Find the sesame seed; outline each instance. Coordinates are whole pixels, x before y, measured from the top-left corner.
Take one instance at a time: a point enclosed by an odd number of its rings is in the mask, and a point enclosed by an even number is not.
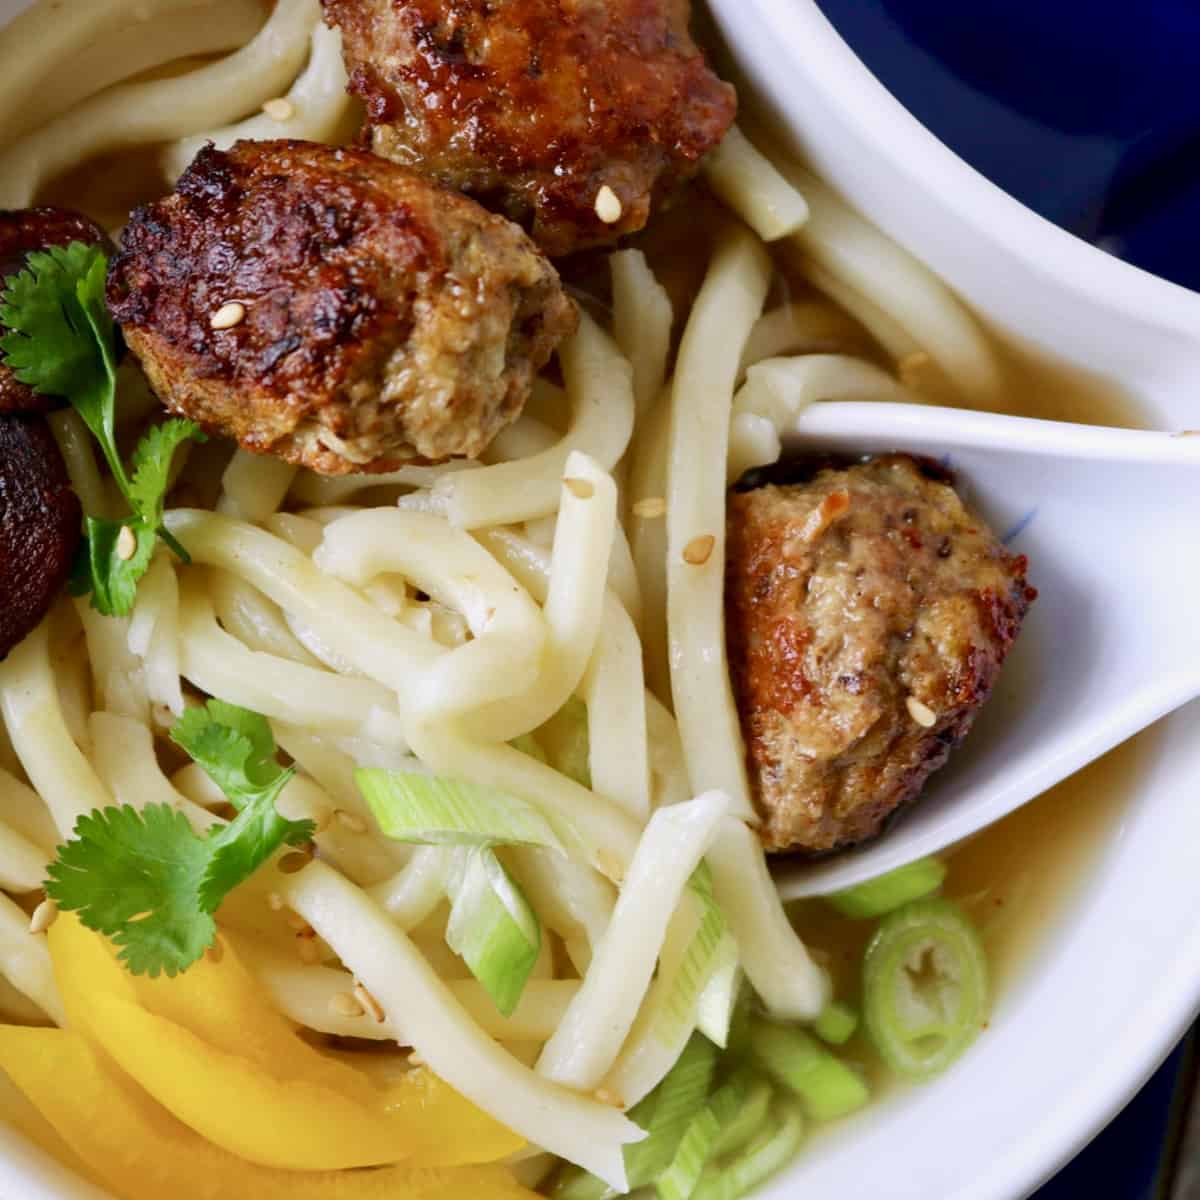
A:
[[[262,111],[269,117],[278,122],[284,122],[290,120],[295,114],[295,108],[292,102],[285,98],[275,98],[266,101],[262,106]]]
[[[616,1108],[624,1108],[624,1105],[620,1097],[605,1087],[599,1087],[593,1092],[593,1096],[599,1103]]]
[[[321,955],[320,949],[315,938],[298,938],[296,944],[299,957],[305,965],[315,965],[320,961]]]
[[[417,1051],[413,1050],[409,1055],[408,1061],[410,1065],[417,1068],[427,1066],[427,1061]]]
[[[685,547],[682,554],[684,561],[690,565],[704,565],[710,558],[715,545],[715,535],[707,534],[692,539]]]
[[[213,330],[226,330],[234,327],[242,322],[246,314],[245,306],[241,302],[231,301],[221,306],[211,317],[210,326]]]
[[[367,824],[359,815],[338,808],[336,815],[337,821],[351,833],[362,834],[367,832]]]
[[[276,892],[270,892],[267,898],[268,907],[273,911],[277,912],[282,910],[284,906],[284,902],[282,896]]]
[[[325,831],[333,821],[334,815],[333,811],[323,806],[316,808],[311,814],[310,819],[314,822],[315,832],[319,833]]]
[[[57,904],[52,899],[43,899],[34,910],[30,920],[29,931],[32,935],[46,932],[58,916],[59,910]]]
[[[620,220],[623,210],[622,203],[617,195],[610,186],[606,184],[599,189],[595,197],[594,210],[598,218],[606,224],[613,224]]]
[[[918,379],[921,373],[928,368],[932,362],[932,358],[926,351],[918,350],[910,353],[900,360],[897,366],[897,373],[901,381],[907,385],[912,386]]]
[[[595,491],[594,486],[589,481],[577,478],[567,477],[562,480],[563,485],[578,499],[585,500],[592,498]]]
[[[906,699],[906,707],[909,714],[916,723],[925,728],[932,728],[937,722],[936,713],[916,697],[909,695]]]
[[[362,1007],[364,1011],[372,1016],[376,1023],[383,1024],[387,1016],[379,1003],[366,987],[356,981],[353,991],[353,997]]]
[[[648,497],[635,502],[632,507],[634,515],[643,519],[657,519],[665,516],[667,509],[666,499],[662,497]]]
[[[134,555],[137,549],[137,538],[131,527],[127,525],[123,525],[118,535],[116,543],[116,554],[121,561],[129,561]]]
[[[329,1004],[331,1011],[336,1015],[349,1018],[361,1017],[365,1010],[352,993],[348,992],[340,992],[331,997]]]

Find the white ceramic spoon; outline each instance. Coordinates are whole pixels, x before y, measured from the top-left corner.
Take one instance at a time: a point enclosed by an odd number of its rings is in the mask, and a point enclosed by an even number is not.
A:
[[[971,733],[943,770],[932,776],[922,797],[877,841],[817,864],[781,863],[776,874],[784,898],[827,893],[877,875],[970,836],[1017,808],[1145,726],[1200,694],[1200,436],[1118,430],[901,404],[828,402],[804,411],[788,444],[790,451],[831,450],[856,454],[906,450],[942,460],[957,473],[960,492],[1013,547],[1030,558],[1030,579],[1040,592],[991,698]]]

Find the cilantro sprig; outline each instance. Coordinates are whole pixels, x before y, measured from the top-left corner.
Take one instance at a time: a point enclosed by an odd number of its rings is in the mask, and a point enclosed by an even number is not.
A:
[[[149,567],[158,535],[186,562],[186,550],[162,527],[163,507],[173,453],[185,440],[205,438],[194,422],[173,419],[151,430],[134,450],[132,478],[122,460],[115,441],[116,332],[105,302],[106,256],[98,246],[77,242],[28,254],[25,269],[6,279],[0,302],[0,321],[8,330],[0,340],[0,352],[17,379],[43,394],[65,397],[99,443],[114,478],[130,506],[130,516],[118,522],[90,516],[86,520],[86,540],[76,574],[77,591],[91,592],[93,606],[106,615],[127,615],[133,607],[137,584]]]
[[[210,776],[238,812],[234,819],[203,836],[193,831],[183,814],[166,805],[109,807],[79,818],[72,841],[60,847],[48,871],[47,893],[62,909],[77,912],[82,924],[111,938],[120,949],[119,957],[131,973],[173,976],[190,967],[213,941],[216,930],[214,915],[225,897],[284,846],[302,846],[315,834],[314,822],[287,820],[276,811],[276,800],[295,772],[277,763],[275,741],[265,717],[218,699],[186,711],[170,735]]]

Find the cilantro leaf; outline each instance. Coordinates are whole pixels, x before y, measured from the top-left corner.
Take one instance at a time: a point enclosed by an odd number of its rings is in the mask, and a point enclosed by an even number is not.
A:
[[[219,700],[210,700],[204,708],[189,709],[172,729],[171,736],[210,776],[239,812],[237,818],[210,835],[211,858],[200,886],[200,904],[211,912],[231,889],[250,875],[282,845],[300,845],[310,840],[316,829],[312,821],[292,821],[278,815],[275,801],[294,774],[294,769],[281,767],[275,760],[275,742],[265,717]]]
[[[127,491],[127,479],[115,442],[115,348],[113,324],[103,298],[107,261],[101,247],[78,242],[29,253],[25,269],[7,279],[0,305],[0,319],[9,331],[0,339],[5,361],[18,379],[43,394],[66,397],[99,442],[112,471],[123,491]]]
[[[140,812],[129,806],[113,807],[82,816],[75,827],[75,840],[59,847],[57,860],[48,867],[46,893],[64,910],[77,911],[84,925],[109,937],[121,948],[119,957],[133,974],[174,975],[194,962],[212,942],[216,929],[212,916],[198,907],[195,897],[210,854],[205,841],[195,834],[182,814],[166,805],[149,805]]]
[[[92,605],[104,615],[117,616],[129,615],[134,605],[138,582],[148,569],[154,552],[155,540],[154,529],[139,521],[124,522],[88,517],[85,523],[85,542],[87,557],[87,589],[92,592]],[[135,549],[127,559],[121,556],[123,532],[128,527],[135,540]]]
[[[188,710],[170,736],[202,766],[239,812],[234,820],[202,837],[193,831],[182,814],[164,805],[150,805],[140,812],[129,807],[109,808],[80,817],[73,840],[60,848],[48,871],[47,893],[64,909],[77,911],[83,924],[111,938],[121,949],[120,957],[132,974],[173,975],[188,968],[212,942],[216,929],[213,914],[228,894],[282,847],[306,843],[316,830],[312,821],[290,821],[277,813],[274,802],[295,772],[275,761],[275,743],[268,723],[262,715],[213,699],[205,707]]]
[[[195,422],[189,420],[172,419],[150,429],[141,439],[134,451],[128,496],[134,510],[151,530],[156,531],[183,562],[190,563],[190,555],[162,525],[165,499],[170,480],[170,469],[175,452],[186,440],[207,441],[206,436]]]

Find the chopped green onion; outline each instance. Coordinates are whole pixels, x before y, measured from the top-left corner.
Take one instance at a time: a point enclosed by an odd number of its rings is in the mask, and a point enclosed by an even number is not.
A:
[[[553,768],[587,788],[591,789],[590,744],[588,730],[588,714],[586,704],[576,697],[571,697],[561,709],[537,730],[537,737],[549,763]]]
[[[911,902],[932,894],[940,888],[948,870],[938,859],[926,858],[908,864],[886,874],[825,897],[830,904],[845,916],[855,919],[870,919],[880,917]]]
[[[833,1001],[820,1014],[813,1026],[813,1031],[824,1041],[833,1045],[842,1045],[850,1039],[857,1029],[859,1021],[857,1014],[850,1008],[841,1002]]]
[[[459,879],[454,882],[451,912],[445,936],[450,948],[460,955],[504,1016],[512,1014],[541,950],[541,928],[538,919],[516,882],[510,877],[492,849],[485,847],[466,851]]]
[[[752,1023],[751,1050],[754,1059],[774,1080],[798,1096],[807,1114],[816,1121],[834,1120],[861,1108],[869,1100],[869,1091],[860,1076],[809,1035],[801,1030],[759,1020]]]
[[[671,1163],[691,1122],[705,1106],[717,1063],[717,1050],[704,1036],[692,1035],[672,1068],[655,1089],[629,1111],[628,1116],[647,1132],[646,1138],[625,1148],[624,1154],[628,1184],[631,1191],[653,1183]],[[603,1200],[615,1194],[603,1181],[578,1167],[570,1166],[560,1172],[552,1194],[556,1200]]]
[[[355,781],[385,836],[404,842],[437,845],[482,846],[501,844],[547,847],[559,850],[563,849],[550,824],[530,803],[506,793],[466,781],[409,770],[361,767],[354,772]]]
[[[700,994],[696,1010],[696,1027],[708,1038],[723,1049],[727,1047],[731,1025],[742,982],[742,975],[737,944],[731,933],[726,932],[714,952],[707,982]]]
[[[688,1200],[695,1188],[705,1167],[714,1154],[722,1131],[734,1121],[747,1096],[750,1080],[745,1072],[740,1072],[729,1079],[690,1122],[670,1164],[658,1178],[656,1184],[660,1200]]]
[[[865,1028],[884,1061],[899,1074],[917,1079],[935,1076],[962,1054],[978,1034],[986,1018],[988,1003],[988,972],[985,952],[976,930],[958,907],[944,899],[926,899],[911,904],[885,917],[866,950],[863,981]]]
[[[773,1094],[771,1086],[764,1078],[753,1076],[750,1081],[748,1092],[735,1117],[724,1126],[714,1148],[714,1155],[720,1158],[735,1154],[759,1135],[766,1121]]]
[[[803,1133],[803,1118],[794,1105],[787,1105],[780,1114],[747,1148],[744,1153],[732,1161],[708,1165],[691,1196],[691,1200],[736,1200],[754,1189],[793,1159],[799,1148]]]

